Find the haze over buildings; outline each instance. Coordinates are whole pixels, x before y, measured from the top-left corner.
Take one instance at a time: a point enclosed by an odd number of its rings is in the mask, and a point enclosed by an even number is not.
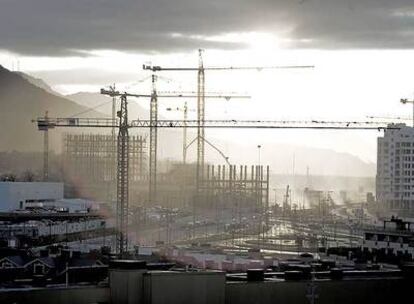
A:
[[[88,1],[66,0],[0,0],[0,303],[172,303],[190,304],[306,303],[389,303],[407,298],[414,273],[414,126],[413,73],[414,67],[414,6],[411,0],[382,1],[366,0],[262,0],[254,1],[156,0]]]
[[[175,1],[159,7],[159,3],[151,1],[124,1],[121,5],[105,2],[83,4],[81,11],[76,4],[68,5],[43,0],[34,5],[31,1],[7,2],[2,4],[1,25],[0,63],[11,69],[19,69],[44,80],[60,93],[76,93],[80,91],[97,91],[103,86],[116,82],[119,88],[128,87],[146,76],[140,68],[141,63],[151,61],[163,65],[193,65],[197,63],[194,50],[201,47],[206,49],[205,62],[210,65],[242,65],[313,64],[317,67],[312,71],[265,71],[257,74],[236,73],[230,76],[217,73],[209,77],[207,90],[244,91],[247,86],[252,100],[239,105],[208,104],[209,118],[266,117],[272,119],[312,119],[328,117],[335,119],[365,119],[367,115],[406,115],[406,109],[397,103],[401,96],[410,96],[413,90],[410,75],[412,68],[412,7],[409,1],[394,1],[390,3],[379,3],[375,1],[293,1],[288,4],[282,1],[262,1],[253,5],[232,1],[214,6],[204,1]],[[281,134],[218,132],[210,133],[226,139],[230,137],[258,142],[300,143],[304,145],[350,153],[370,162],[375,162],[376,134],[361,132],[353,134],[314,134],[309,137],[307,132],[290,132]],[[187,90],[195,90],[195,78],[190,75],[166,75],[174,80],[170,85],[160,82],[160,86],[178,85]],[[138,91],[148,90],[148,84],[140,83],[131,89]],[[173,118],[179,118],[179,113],[163,113]],[[13,34],[14,29],[24,33],[24,37]],[[397,75],[399,81],[392,81]]]

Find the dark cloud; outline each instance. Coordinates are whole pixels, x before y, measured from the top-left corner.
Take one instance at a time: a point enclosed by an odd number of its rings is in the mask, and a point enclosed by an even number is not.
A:
[[[410,0],[250,0],[91,0],[0,0],[0,49],[5,49],[23,54],[40,55],[60,55],[78,54],[76,50],[105,49],[114,49],[145,52],[159,52],[195,49],[199,47],[210,48],[240,48],[244,45],[201,40],[196,37],[215,35],[231,32],[255,31],[287,32],[291,40],[290,47],[311,48],[414,48],[414,3]],[[171,35],[178,32],[183,35]]]

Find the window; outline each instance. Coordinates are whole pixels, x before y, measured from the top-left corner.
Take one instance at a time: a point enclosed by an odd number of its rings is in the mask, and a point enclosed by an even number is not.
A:
[[[39,262],[37,262],[33,264],[33,273],[38,275],[41,274],[45,274],[46,272],[46,268],[44,264]]]

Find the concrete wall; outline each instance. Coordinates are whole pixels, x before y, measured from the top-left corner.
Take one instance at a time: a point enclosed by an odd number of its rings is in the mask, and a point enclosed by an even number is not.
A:
[[[150,304],[281,304],[306,304],[310,303],[307,297],[309,290],[309,282],[287,282],[283,281],[263,282],[225,282],[224,273],[216,272],[202,272],[198,273],[186,272],[153,272],[145,273],[122,271],[111,277],[111,285],[117,289],[112,290],[102,287],[72,287],[67,289],[63,288],[0,290],[0,304],[14,303],[47,304],[81,304],[104,303],[121,304],[125,303]],[[317,297],[314,303],[323,304],[370,304],[411,303],[412,296],[411,291],[412,281],[399,279],[373,279],[357,280],[319,281],[315,282]]]
[[[143,275],[146,270],[137,270],[115,269],[110,269],[109,274],[110,293],[111,303],[118,304],[131,304],[135,303],[139,304],[143,303]]]
[[[144,275],[144,296],[146,304],[224,304],[225,298],[225,274],[222,272],[152,272]]]
[[[364,304],[373,303],[377,304],[388,303],[396,303],[400,300],[408,299],[412,298],[408,284],[408,280],[378,279],[372,279],[368,280],[361,280],[321,281],[316,283],[316,293],[318,297],[314,302],[320,304],[350,304]],[[226,304],[270,304],[274,303],[281,304],[306,304],[310,303],[306,295],[309,294],[309,282],[286,282],[233,282],[226,284]]]
[[[58,200],[63,198],[63,184],[61,183],[28,182],[0,182],[0,212],[6,212],[21,208],[20,207],[20,202],[23,202],[23,209],[26,205],[26,200]]]
[[[6,291],[0,289],[0,304],[10,304],[14,303],[19,304],[25,303],[34,304],[81,304],[104,303],[109,303],[109,288],[92,286],[88,287],[58,288],[42,288],[18,289]]]

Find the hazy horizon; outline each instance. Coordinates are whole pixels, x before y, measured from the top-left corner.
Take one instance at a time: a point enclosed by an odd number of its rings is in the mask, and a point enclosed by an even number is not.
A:
[[[221,92],[238,92],[251,95],[251,100],[209,101],[206,106],[206,119],[260,119],[305,120],[317,119],[344,120],[369,120],[367,116],[388,116],[411,117],[411,108],[400,104],[400,98],[412,98],[414,90],[410,75],[414,65],[411,59],[414,54],[413,25],[414,9],[410,1],[394,1],[390,3],[371,1],[294,1],[288,4],[281,1],[261,1],[256,4],[232,1],[215,5],[201,1],[173,1],[159,7],[159,1],[126,1],[120,6],[107,1],[90,2],[80,11],[76,4],[42,0],[34,5],[31,1],[3,2],[0,14],[0,64],[10,69],[16,69],[42,79],[61,95],[83,91],[96,92],[102,87],[115,83],[119,89],[135,92],[149,92],[148,72],[142,70],[142,63],[166,66],[197,66],[197,48],[204,48],[204,66],[262,66],[285,65],[315,65],[315,69],[211,72],[206,72],[206,91]],[[352,154],[369,163],[376,162],[376,138],[383,133],[374,131],[303,131],[207,130],[207,137],[248,142],[253,146],[277,143],[294,144]],[[196,91],[196,73],[159,72],[158,90]],[[165,112],[165,107],[182,105],[183,100],[173,100],[160,103],[160,115],[174,119],[182,118],[180,113]],[[195,107],[195,101],[189,101],[191,109]],[[118,10],[118,15],[111,15],[112,10]]]

